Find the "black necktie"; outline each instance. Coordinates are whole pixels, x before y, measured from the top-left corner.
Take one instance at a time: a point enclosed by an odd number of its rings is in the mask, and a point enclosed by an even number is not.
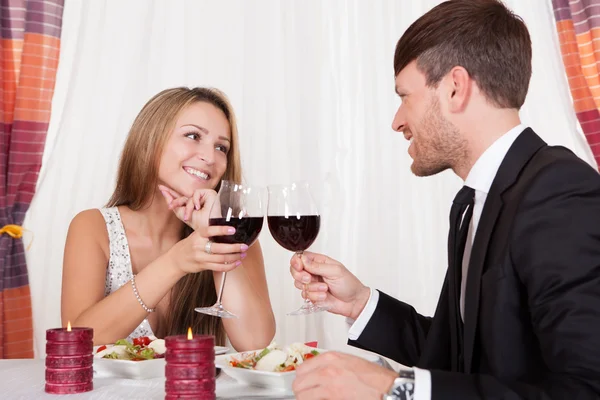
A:
[[[452,352],[452,364],[453,370],[462,372],[464,367],[463,362],[463,326],[460,314],[460,292],[462,269],[462,262],[471,218],[473,213],[474,199],[475,190],[467,186],[463,186],[454,199],[450,214],[450,226],[448,246],[449,272],[448,270],[450,300],[450,304]]]

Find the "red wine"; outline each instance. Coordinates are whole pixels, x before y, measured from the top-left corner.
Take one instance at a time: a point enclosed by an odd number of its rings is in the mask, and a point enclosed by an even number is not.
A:
[[[316,215],[301,215],[300,217],[292,216],[287,217],[283,216],[267,216],[270,233],[273,237],[280,245],[288,250],[296,252],[306,250],[314,241],[319,233],[320,225],[320,216]]]
[[[209,218],[209,226],[233,226],[237,231],[232,235],[210,237],[215,243],[225,243],[230,244],[239,243],[243,243],[249,246],[255,241],[262,229],[264,217],[246,217],[242,218],[232,218],[228,221],[224,218]]]

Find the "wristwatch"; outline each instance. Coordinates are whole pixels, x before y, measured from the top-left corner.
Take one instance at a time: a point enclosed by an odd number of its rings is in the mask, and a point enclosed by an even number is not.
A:
[[[411,369],[401,369],[398,378],[395,379],[388,393],[383,396],[382,400],[414,400],[415,379],[414,375],[414,371]]]

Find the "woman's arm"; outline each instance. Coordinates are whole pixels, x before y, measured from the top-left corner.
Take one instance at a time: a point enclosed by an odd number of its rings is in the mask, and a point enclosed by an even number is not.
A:
[[[112,343],[129,335],[148,315],[138,302],[129,281],[116,291],[104,298],[106,274],[109,256],[108,236],[103,218],[99,210],[87,210],[77,215],[70,224],[64,254],[62,284],[61,313],[63,326],[69,321],[74,325],[94,328],[94,344]],[[135,278],[136,287],[141,298],[148,308],[154,308],[171,288],[185,273],[173,267],[174,263],[168,261],[168,253],[145,267]]]
[[[263,348],[270,344],[275,334],[275,320],[269,297],[262,251],[258,240],[248,249],[246,258],[242,260],[242,265],[227,274],[222,300],[224,307],[239,317],[238,319],[223,319],[224,326],[228,337],[233,347],[238,351],[245,351]],[[222,273],[214,273],[216,290],[219,290],[222,277]]]

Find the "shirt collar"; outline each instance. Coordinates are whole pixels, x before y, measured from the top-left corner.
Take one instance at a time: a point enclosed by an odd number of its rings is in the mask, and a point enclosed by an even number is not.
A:
[[[486,149],[482,155],[477,160],[471,169],[465,181],[465,185],[483,193],[488,194],[493,181],[502,162],[514,141],[526,128],[524,124],[519,124],[500,137]]]

